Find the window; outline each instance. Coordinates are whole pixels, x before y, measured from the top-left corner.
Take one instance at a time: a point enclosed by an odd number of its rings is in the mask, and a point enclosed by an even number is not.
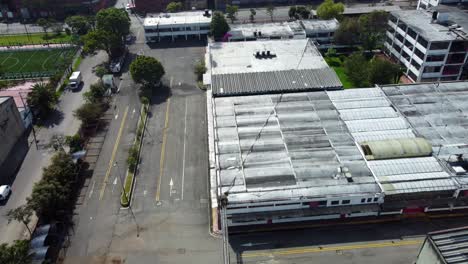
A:
[[[408,28],[407,34],[412,37],[412,38],[416,40],[417,33],[410,28]]]
[[[468,41],[453,41],[451,46],[450,48],[450,52],[466,52],[468,49]]]
[[[409,41],[405,40],[404,44],[408,49],[413,50],[413,46]]]
[[[425,48],[427,48],[428,42],[428,40],[427,42],[424,38],[423,39],[420,35],[417,40],[417,42]]]
[[[411,71],[409,71],[408,76],[409,78],[416,82],[417,80],[417,76]]]
[[[458,75],[460,71],[461,67],[461,65],[458,65],[454,66],[445,66],[443,70],[443,75]]]
[[[426,59],[426,62],[432,62],[443,61],[445,59],[445,55],[428,55]]]
[[[397,32],[396,37],[402,44],[404,41],[404,37],[400,34],[399,35]]]
[[[378,197],[376,197],[372,200],[375,202],[379,201],[378,200]]]
[[[424,68],[423,74],[424,73],[433,73],[440,72],[441,68],[441,66],[427,66],[425,67]]]
[[[392,21],[393,23],[397,23],[397,19],[398,20],[395,16],[391,15],[390,14],[390,19],[389,17],[390,21]]]
[[[413,59],[412,58],[411,65],[412,65],[418,70],[419,70],[421,66],[418,62]]]
[[[323,201],[319,201],[319,206],[326,206],[327,205],[327,201],[325,200],[321,200]]]
[[[438,81],[438,78],[423,78],[422,77],[421,82],[434,82]]]
[[[361,203],[365,203],[366,199],[364,198],[362,198],[361,201]]]
[[[443,50],[448,48],[449,44],[449,42],[432,42],[430,46],[430,50]]]
[[[338,205],[339,203],[339,201],[335,200],[337,201],[331,201],[331,205]]]
[[[395,31],[395,29],[391,27],[389,27],[388,29],[388,33],[389,32],[393,35]]]
[[[350,200],[342,200],[342,204],[350,204]]]
[[[406,24],[402,23],[404,22],[399,21],[398,24],[398,26],[401,30],[406,31],[407,28]]]
[[[440,81],[450,81],[457,80],[457,76],[451,76],[449,77],[444,77],[440,78]]]
[[[414,51],[414,54],[420,58],[422,60],[424,60],[424,53],[420,51],[420,50],[416,48]]]
[[[447,58],[447,62],[445,63],[450,64],[463,63],[465,59],[465,53],[456,53],[454,54],[449,54]]]
[[[371,202],[372,200],[372,198],[367,198],[367,202]]]

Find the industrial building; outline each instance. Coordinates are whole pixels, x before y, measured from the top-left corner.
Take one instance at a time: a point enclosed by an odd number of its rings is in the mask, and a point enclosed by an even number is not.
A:
[[[436,7],[443,4],[444,5],[468,5],[468,0],[419,0],[418,2],[417,9],[428,9],[434,7]]]
[[[324,20],[314,19],[309,20],[301,20],[301,24],[304,28],[307,38],[308,38],[314,41],[319,49],[327,49],[335,46],[334,41],[334,35],[335,31],[339,28],[339,23],[336,19]]]
[[[460,9],[451,7],[440,6],[429,10],[412,10],[391,12],[384,48],[385,53],[397,62],[404,66],[404,72],[408,78],[415,82],[429,82],[459,80],[464,80],[468,78],[468,15]]]
[[[186,39],[201,39],[207,36],[210,30],[211,16],[211,11],[189,11],[191,12],[167,13],[163,13],[154,15],[150,15],[145,18],[143,25],[145,33],[145,38],[147,42],[153,42],[165,40],[169,40],[174,41],[179,38]]]
[[[0,149],[0,185],[5,184],[10,182],[16,170],[21,163],[27,151],[27,140],[24,136],[25,130],[26,130],[19,112],[18,111],[14,101],[13,97],[4,96],[0,98],[0,136],[1,140]]]
[[[415,264],[453,264],[468,263],[468,249],[465,244],[468,240],[468,226],[463,227],[433,232],[428,234],[420,250]]]
[[[439,213],[468,209],[468,130],[465,125],[468,108],[468,82],[435,83],[393,86],[344,90],[285,93],[277,93],[273,90],[267,93],[245,96],[219,96],[214,88],[208,92],[207,107],[210,156],[211,194],[218,199],[212,199],[213,206],[218,208],[223,200],[228,226],[239,226],[317,220],[393,216]]]
[[[204,76],[204,84],[211,86],[212,92],[216,96],[225,96],[279,92],[307,91],[331,89],[340,89],[342,85],[333,69],[329,67],[312,41],[305,39],[293,39],[289,40],[252,41],[242,42],[217,42],[208,44],[205,57],[207,72]]]

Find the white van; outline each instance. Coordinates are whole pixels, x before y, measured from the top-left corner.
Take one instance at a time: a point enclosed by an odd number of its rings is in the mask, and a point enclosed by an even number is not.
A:
[[[8,185],[3,185],[1,186],[0,187],[0,201],[6,200],[11,193],[11,187]]]
[[[82,81],[82,77],[81,72],[77,71],[78,72],[73,72],[69,79],[69,85],[70,89],[74,90],[78,88],[80,85]]]

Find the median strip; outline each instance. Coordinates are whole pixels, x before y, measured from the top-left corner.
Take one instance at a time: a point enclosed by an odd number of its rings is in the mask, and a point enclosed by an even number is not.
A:
[[[141,106],[140,112],[141,114],[137,124],[137,129],[135,141],[129,151],[129,155],[127,159],[127,163],[128,167],[124,183],[124,188],[122,192],[120,202],[122,207],[129,207],[132,195],[135,178],[136,171],[139,163],[140,157],[140,153],[142,145],[145,129],[147,118],[148,109],[149,105],[146,103]]]

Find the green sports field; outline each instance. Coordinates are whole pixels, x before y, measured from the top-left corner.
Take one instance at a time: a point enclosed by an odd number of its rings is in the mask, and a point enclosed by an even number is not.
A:
[[[0,69],[1,75],[28,75],[49,76],[58,71],[64,69],[69,66],[77,49],[73,48],[70,48],[68,49],[55,49],[43,50],[21,51],[0,52]]]

